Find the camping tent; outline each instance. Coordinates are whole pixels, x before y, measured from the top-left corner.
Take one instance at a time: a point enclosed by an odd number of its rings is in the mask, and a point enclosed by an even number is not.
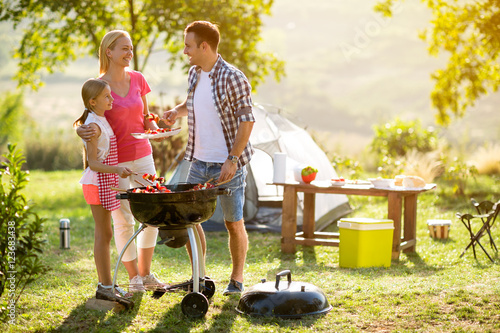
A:
[[[286,178],[293,181],[297,170],[308,165],[318,168],[317,180],[327,180],[337,177],[336,173],[326,155],[317,145],[307,132],[276,112],[269,111],[261,105],[254,105],[254,114],[256,121],[250,139],[252,144],[256,151],[248,167],[246,198],[244,209],[244,216],[246,223],[259,216],[258,220],[280,226],[281,220],[279,213],[277,219],[273,213],[270,219],[263,218],[259,213],[268,202],[282,201],[282,186],[269,185],[273,179],[273,157],[276,152],[286,153]],[[351,212],[346,195],[317,194],[315,206],[316,230],[322,230],[333,221]],[[175,170],[169,182],[170,184],[185,181],[187,176],[190,163],[183,160]],[[222,210],[218,206],[215,213],[210,221],[223,223]],[[298,224],[301,225],[301,209],[298,210]],[[303,201],[303,196],[299,194],[299,207]]]

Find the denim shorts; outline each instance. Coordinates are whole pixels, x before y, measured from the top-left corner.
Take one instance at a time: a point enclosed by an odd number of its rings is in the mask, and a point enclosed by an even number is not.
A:
[[[221,195],[217,197],[221,205],[225,221],[230,222],[235,222],[243,219],[243,208],[245,200],[245,191],[247,170],[245,166],[242,168],[237,170],[235,175],[231,181],[221,186],[221,187],[231,189],[232,193],[230,196],[226,195]],[[214,182],[217,180],[220,174],[223,163],[205,162],[195,159],[192,160],[187,180],[188,183],[204,183],[212,178]]]

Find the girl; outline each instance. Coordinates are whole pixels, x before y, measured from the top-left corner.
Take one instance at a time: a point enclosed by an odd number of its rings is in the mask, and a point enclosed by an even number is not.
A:
[[[116,192],[111,190],[110,187],[118,187],[118,175],[123,178],[130,176],[132,172],[129,168],[117,166],[118,162],[116,139],[112,129],[104,116],[105,111],[112,109],[113,99],[109,84],[102,80],[96,79],[88,79],[82,87],[82,98],[85,106],[85,110],[81,117],[74,122],[73,126],[77,127],[83,124],[89,125],[97,133],[88,141],[84,141],[84,163],[85,171],[80,181],[86,202],[90,205],[95,223],[94,257],[99,281],[95,297],[100,298],[98,293],[109,293],[112,289],[112,282],[110,264],[110,244],[113,233],[111,223],[111,211],[120,208],[120,202],[115,198]],[[116,296],[132,296],[119,287],[115,286]]]

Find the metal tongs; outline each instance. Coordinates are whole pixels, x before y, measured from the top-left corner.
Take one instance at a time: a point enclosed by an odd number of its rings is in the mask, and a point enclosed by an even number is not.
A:
[[[227,180],[220,182],[212,184],[215,186],[213,187],[217,187],[219,186],[227,183],[231,181],[233,179],[228,179],[230,180]]]
[[[219,182],[215,182],[217,183],[211,184],[215,187],[218,187],[219,186],[227,183],[231,181],[233,179],[230,179],[225,181]],[[208,184],[212,182],[214,178],[213,178],[209,179],[209,180],[204,183],[207,184]]]
[[[133,172],[134,175],[139,177],[133,177],[135,178],[133,179],[139,184],[142,186],[147,187],[149,185],[150,186],[154,186],[156,183],[148,179],[145,179],[136,172]],[[149,184],[147,186],[144,182],[148,183]],[[138,178],[139,178],[141,179],[139,180]]]
[[[145,187],[149,186],[147,185],[143,182],[147,182],[149,185],[150,186],[154,186],[155,184],[155,183],[149,180],[140,177],[140,181],[139,179],[139,174],[135,172],[133,172],[133,175],[138,176],[138,177],[134,177],[134,180],[139,184],[144,187]],[[110,187],[110,189],[115,191],[122,192],[126,192],[127,190],[125,189]]]
[[[134,175],[135,175],[134,180],[139,184],[144,187],[151,186],[155,186],[157,182],[158,181],[150,181],[152,180],[142,178],[139,173],[135,172],[131,173]],[[110,189],[116,191],[120,192],[124,192],[128,191],[126,189],[116,188],[111,186]]]

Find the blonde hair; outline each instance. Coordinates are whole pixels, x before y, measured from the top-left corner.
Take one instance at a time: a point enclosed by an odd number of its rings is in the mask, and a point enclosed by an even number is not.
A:
[[[83,84],[81,93],[83,101],[85,108],[83,114],[73,123],[73,127],[75,128],[85,123],[90,111],[94,111],[92,106],[89,101],[92,99],[96,99],[109,84],[105,80],[90,78]],[[88,165],[86,150],[84,148],[83,153],[83,159],[84,169],[86,169]]]
[[[100,76],[106,73],[109,67],[110,62],[108,57],[105,50],[109,49],[113,50],[116,44],[116,42],[119,38],[124,37],[131,38],[128,32],[121,30],[114,30],[109,32],[102,38],[99,50],[99,56]]]

